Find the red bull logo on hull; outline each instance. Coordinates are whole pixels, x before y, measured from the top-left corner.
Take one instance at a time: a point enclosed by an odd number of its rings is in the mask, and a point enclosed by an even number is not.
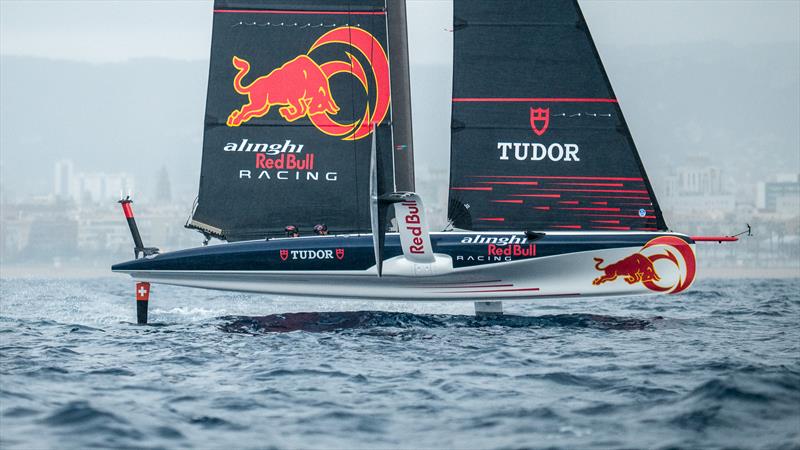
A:
[[[616,280],[619,277],[623,277],[628,284],[634,284],[641,282],[660,281],[660,278],[656,272],[652,261],[647,257],[639,253],[636,253],[612,264],[609,264],[605,267],[599,267],[605,261],[601,258],[594,258],[596,263],[595,268],[605,273],[593,281],[593,285],[598,285]]]
[[[228,127],[237,127],[255,118],[266,116],[275,107],[284,121],[293,122],[306,117],[316,128],[327,135],[339,137],[343,140],[359,140],[371,134],[374,124],[380,123],[387,115],[390,103],[390,86],[388,56],[382,46],[372,34],[360,28],[347,26],[334,29],[324,34],[313,44],[305,55],[300,55],[248,84],[242,83],[250,70],[250,62],[238,56],[233,56],[232,63],[237,70],[233,83],[234,90],[239,94],[247,96],[248,100],[242,107],[231,112],[226,123]],[[354,77],[373,101],[368,101],[360,118],[352,122],[342,122],[335,120],[340,108],[333,96],[330,85],[330,79],[337,74],[348,74]],[[354,53],[347,52],[348,61],[328,61],[320,64],[311,57],[313,51],[329,44],[341,44],[350,46]],[[369,83],[367,71],[355,55],[357,51],[369,64],[374,83]]]
[[[663,293],[678,293],[688,289],[694,280],[696,272],[696,264],[694,251],[690,245],[682,239],[674,236],[661,236],[647,242],[640,251],[621,260],[601,267],[604,262],[603,258],[594,258],[595,268],[604,274],[594,279],[592,284],[596,286],[615,281],[620,278],[631,285],[641,283],[651,291]],[[658,274],[656,266],[659,260],[674,265],[678,272],[677,280],[670,283],[662,283],[666,281]]]

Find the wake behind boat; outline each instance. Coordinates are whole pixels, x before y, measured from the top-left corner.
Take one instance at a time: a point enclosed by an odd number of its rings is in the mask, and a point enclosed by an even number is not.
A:
[[[141,243],[129,199],[121,201],[134,238],[136,259],[111,268],[136,278],[139,322],[146,322],[150,282],[272,294],[399,300],[475,301],[478,312],[501,312],[500,300],[683,292],[696,276],[694,244],[697,240],[732,240],[736,238],[693,238],[669,231],[577,1],[573,0],[510,2],[454,0],[454,48],[448,231],[430,234],[423,202],[415,189],[405,0],[296,0],[290,10],[279,0],[216,0],[199,195],[187,227],[228,243],[161,254]],[[318,224],[331,231],[330,235],[280,239],[287,224],[308,231]]]

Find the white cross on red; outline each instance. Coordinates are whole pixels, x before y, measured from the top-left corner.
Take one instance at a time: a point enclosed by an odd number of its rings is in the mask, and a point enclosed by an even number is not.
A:
[[[136,283],[136,296],[137,300],[147,301],[149,297],[149,291],[150,287],[149,283],[146,282]]]

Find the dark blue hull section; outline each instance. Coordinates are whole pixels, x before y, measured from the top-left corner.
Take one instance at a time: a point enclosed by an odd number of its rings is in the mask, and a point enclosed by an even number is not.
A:
[[[120,272],[139,271],[363,271],[375,265],[372,235],[348,235],[344,236],[321,236],[264,240],[222,244],[165,253],[151,258],[134,260],[114,265],[111,270]],[[652,233],[552,233],[534,241],[528,241],[523,233],[470,233],[453,232],[430,234],[434,253],[449,255],[452,259],[454,268],[459,268],[588,251],[630,247],[641,247],[657,235]],[[384,257],[388,259],[402,255],[399,238],[397,234],[389,234],[386,238]],[[682,237],[688,244],[693,242],[687,238]]]

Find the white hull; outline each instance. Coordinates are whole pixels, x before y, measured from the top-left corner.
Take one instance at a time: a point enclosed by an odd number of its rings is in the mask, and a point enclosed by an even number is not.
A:
[[[165,270],[143,271],[124,271],[137,280],[181,286],[280,295],[380,300],[437,301],[464,301],[519,300],[552,297],[598,297],[666,293],[686,289],[694,276],[694,260],[675,263],[665,258],[657,259],[652,263],[660,279],[646,283],[640,281],[628,282],[622,273],[618,278],[600,283],[594,283],[603,273],[597,266],[596,257],[608,262],[620,261],[634,254],[648,252],[640,247],[621,247],[609,249],[572,253],[459,268],[445,268],[440,275],[426,276],[398,275],[389,260],[384,266],[383,276],[377,277],[374,267],[364,271],[173,271]]]

